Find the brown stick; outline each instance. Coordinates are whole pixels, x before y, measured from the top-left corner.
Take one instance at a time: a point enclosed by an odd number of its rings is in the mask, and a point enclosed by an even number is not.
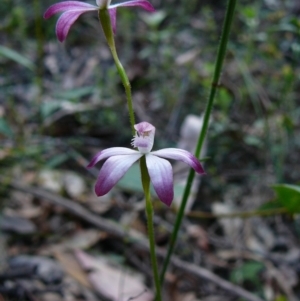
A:
[[[145,238],[137,238],[131,234],[131,231],[124,230],[121,226],[114,222],[96,215],[92,213],[74,201],[67,199],[41,188],[33,187],[24,185],[12,180],[8,182],[4,177],[0,176],[0,181],[2,184],[6,184],[16,189],[33,195],[45,201],[55,205],[61,206],[76,216],[79,217],[88,222],[97,228],[110,234],[118,238],[124,239],[137,245],[143,250],[149,252],[148,240]],[[179,268],[198,277],[214,283],[219,286],[219,287],[247,300],[252,301],[263,301],[263,300],[240,287],[229,282],[221,278],[208,270],[181,260],[175,256],[173,256],[171,261],[174,267]],[[164,258],[165,254],[164,250],[157,248],[157,255]]]

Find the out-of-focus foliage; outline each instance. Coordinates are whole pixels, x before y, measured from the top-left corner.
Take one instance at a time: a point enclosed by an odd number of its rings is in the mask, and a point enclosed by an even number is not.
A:
[[[264,267],[262,263],[260,262],[249,261],[234,269],[231,273],[231,280],[232,282],[241,284],[244,282],[248,281],[252,282],[258,289],[260,287],[260,283],[259,274],[263,269]]]
[[[276,191],[277,197],[277,201],[291,213],[299,213],[300,211],[300,186],[296,185],[282,184],[278,184],[273,186],[274,190]]]
[[[100,149],[112,146],[130,146],[131,133],[123,90],[101,30],[96,13],[84,14],[72,27],[66,42],[62,44],[57,41],[55,35],[56,16],[46,21],[41,18],[45,8],[57,1],[47,0],[2,0],[0,14],[0,172],[9,177],[22,178],[25,172],[32,171],[38,173],[41,169],[70,170],[77,172],[90,183],[94,182],[84,167],[84,158],[89,158]],[[271,185],[281,183],[299,185],[300,177],[300,25],[298,1],[256,1],[244,0],[238,2],[227,54],[207,138],[209,159],[204,163],[207,175],[203,178],[195,209],[211,211],[213,202],[222,202],[231,208],[242,210],[256,210],[275,197]],[[212,77],[226,1],[171,0],[167,1],[152,0],[157,12],[151,15],[145,14],[140,10],[118,10],[118,24],[116,42],[120,58],[127,71],[131,81],[137,121],[146,120],[154,124],[158,130],[155,148],[176,146],[180,125],[187,114],[201,115],[204,111]],[[250,249],[255,245],[254,252],[268,252],[281,247],[283,241],[271,243],[272,239],[267,240],[267,229],[262,236],[269,244],[253,241],[247,236],[242,248],[239,239],[225,237],[225,229],[216,222],[207,231],[217,239],[212,239],[215,249],[233,248]],[[256,275],[264,272],[263,263],[240,258],[234,262],[226,275],[233,281],[242,285],[246,284],[261,295],[263,289]],[[291,213],[299,213],[299,194],[297,186],[279,184],[275,186],[278,202],[271,203],[286,208]],[[276,237],[281,237],[278,221],[269,220]],[[299,220],[287,221],[291,227],[299,227]],[[286,300],[281,291],[275,300]]]

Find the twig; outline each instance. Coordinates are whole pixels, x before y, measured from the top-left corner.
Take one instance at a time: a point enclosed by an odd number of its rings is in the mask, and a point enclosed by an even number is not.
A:
[[[216,275],[208,270],[192,264],[186,262],[179,259],[172,255],[171,262],[175,267],[188,272],[199,277],[212,282],[216,284],[223,289],[243,298],[250,301],[263,301],[262,299],[256,296],[240,287],[229,282]]]
[[[10,270],[4,273],[1,273],[0,276],[0,283],[5,281],[8,280],[12,280],[20,278],[27,278],[32,277],[32,276],[36,271],[36,267],[22,267],[24,268],[19,268],[16,270]]]
[[[40,188],[23,185],[16,181],[12,180],[8,181],[6,177],[0,176],[0,183],[8,185],[18,190],[34,195],[44,201],[49,202],[52,204],[60,206],[64,208],[76,216],[88,222],[97,228],[110,234],[118,238],[126,240],[126,242],[133,243],[143,250],[149,252],[148,239],[141,237],[136,238],[130,231],[124,230],[121,226],[114,222],[94,214],[80,205],[71,200],[64,198],[53,193]],[[250,301],[263,301],[263,300],[240,287],[225,280],[206,269],[186,262],[181,260],[174,255],[171,260],[172,265],[175,267],[190,273],[198,277],[214,283],[221,288],[230,292],[235,295]],[[157,247],[156,252],[159,257],[164,258],[167,252]]]
[[[209,219],[226,218],[236,218],[234,217],[241,218],[249,218],[257,216],[264,217],[272,216],[275,215],[288,214],[288,212],[286,208],[285,208],[279,207],[281,208],[274,208],[270,209],[258,210],[239,212],[226,213],[222,214],[217,214],[208,212],[200,211],[192,211],[185,214],[187,216],[195,218]]]

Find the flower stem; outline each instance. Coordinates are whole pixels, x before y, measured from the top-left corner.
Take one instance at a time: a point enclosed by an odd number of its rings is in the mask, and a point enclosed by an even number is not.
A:
[[[210,117],[219,80],[226,52],[227,46],[228,41],[234,14],[236,4],[236,0],[229,0],[223,25],[222,33],[217,55],[211,88],[204,115],[203,125],[201,131],[199,135],[197,144],[195,152],[195,156],[199,158],[204,141],[207,131],[209,123]],[[164,279],[177,238],[178,232],[183,218],[186,205],[193,181],[195,174],[195,170],[191,169],[188,176],[182,200],[181,205],[178,212],[168,248],[167,255],[164,261],[163,267],[160,276],[160,282],[163,286]]]
[[[153,207],[151,202],[150,189],[150,179],[147,168],[145,156],[143,156],[140,160],[140,165],[142,182],[145,195],[146,203],[146,211],[148,227],[148,234],[150,249],[151,262],[152,266],[154,281],[156,289],[156,297],[155,301],[160,301],[162,300],[161,295],[161,289],[157,264],[156,258],[155,245],[154,235],[153,220]]]
[[[131,127],[133,134],[135,134],[134,126],[135,122],[135,119],[133,105],[131,90],[131,85],[130,83],[127,75],[124,68],[121,63],[118,56],[115,45],[114,36],[111,24],[110,16],[108,11],[105,7],[105,9],[100,9],[99,12],[99,19],[103,29],[108,45],[110,49],[117,69],[124,87],[127,100],[127,104],[129,113],[129,116]]]

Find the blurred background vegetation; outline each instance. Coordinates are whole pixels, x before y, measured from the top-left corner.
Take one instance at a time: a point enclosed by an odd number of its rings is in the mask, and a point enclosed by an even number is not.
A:
[[[88,146],[128,145],[130,134],[123,90],[99,26],[96,14],[84,14],[72,28],[66,42],[62,44],[56,40],[54,29],[57,17],[43,21],[42,14],[53,1],[30,1],[4,0],[1,9],[0,87],[1,91],[0,132],[3,148],[1,165],[11,168],[15,164],[24,168],[38,168],[38,164],[54,168],[68,162],[70,154],[61,151],[57,144],[71,145],[81,153],[85,153]],[[299,171],[295,167],[299,162],[299,95],[300,34],[299,7],[297,1],[239,1],[226,60],[208,137],[210,162],[206,166],[208,174],[206,188],[218,195],[225,192],[231,182],[251,182],[250,187],[282,182],[296,183],[299,179]],[[177,142],[179,127],[187,114],[201,115],[204,109],[211,80],[225,6],[225,2],[174,1],[153,1],[158,13],[146,14],[137,9],[120,9],[116,39],[121,59],[131,78],[137,119],[153,122],[159,131],[158,146],[173,145]]]
[[[92,187],[93,179],[79,162],[85,158],[89,159],[97,150],[112,146],[129,146],[131,136],[123,89],[99,25],[96,13],[83,14],[72,28],[65,43],[58,43],[55,34],[56,16],[46,21],[42,17],[44,10],[55,1],[48,0],[2,0],[0,15],[0,171],[1,175],[23,181],[29,173],[36,177],[41,169],[77,171]],[[203,179],[194,210],[211,211],[213,202],[222,202],[240,210],[254,210],[272,204],[275,196],[271,185],[281,183],[300,185],[300,6],[297,0],[280,1],[276,0],[253,1],[243,0],[238,2],[226,58],[207,139],[208,148],[205,166],[207,174]],[[156,126],[157,132],[155,148],[175,146],[178,139],[180,126],[188,114],[201,115],[204,111],[212,76],[219,38],[227,1],[169,0],[151,0],[157,10],[156,14],[148,14],[139,9],[118,9],[116,44],[120,58],[131,80],[136,116],[138,121],[147,120]],[[231,280],[239,282],[246,280],[237,276],[246,269],[246,278],[252,280],[252,287],[259,290],[260,283],[253,279],[262,266],[249,262],[231,273]],[[291,227],[297,238],[300,234],[300,219],[287,219],[286,223]],[[300,212],[300,206],[296,205],[294,212]],[[2,193],[6,195],[6,187],[1,187]]]

